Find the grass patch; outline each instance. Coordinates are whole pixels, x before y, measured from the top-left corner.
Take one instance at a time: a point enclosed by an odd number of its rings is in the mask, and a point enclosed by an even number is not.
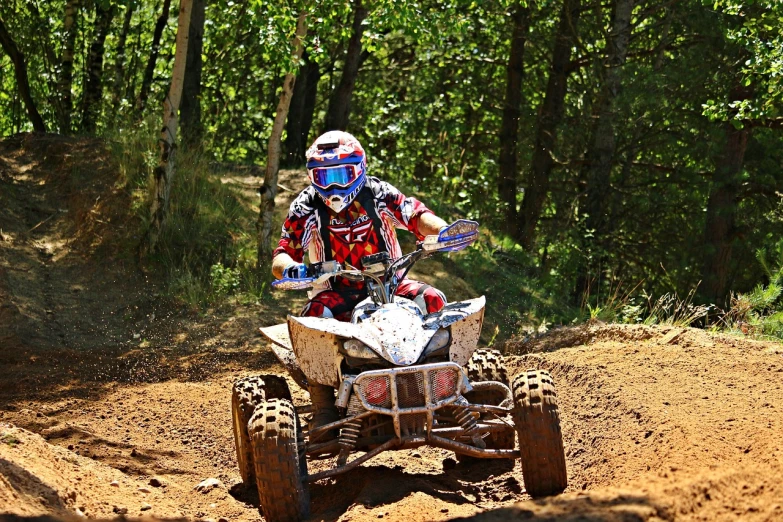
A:
[[[219,304],[234,295],[246,300],[257,300],[263,296],[267,283],[256,274],[255,220],[257,216],[250,198],[221,181],[222,172],[217,172],[210,164],[210,158],[199,152],[177,151],[175,174],[172,183],[168,218],[159,238],[155,252],[145,261],[154,269],[160,271],[170,296],[196,307]],[[150,203],[152,199],[153,173],[158,161],[156,131],[148,124],[140,124],[110,139],[112,153],[119,167],[122,181],[132,195],[132,212],[141,224],[137,237],[143,236],[150,223]]]
[[[758,250],[756,256],[768,279],[768,284],[759,284],[750,293],[732,295],[730,308],[721,315],[720,321],[728,331],[749,335],[755,338],[783,341],[783,239],[777,243],[771,254],[765,249]]]
[[[230,296],[243,294],[247,297],[262,297],[267,282],[261,280],[256,272],[255,215],[251,202],[230,186],[221,182],[220,175],[212,170],[206,158],[198,154],[186,154],[178,156],[176,177],[173,182],[169,219],[161,235],[154,258],[164,269],[173,294],[192,304],[216,304]]]
[[[12,448],[16,447],[17,445],[21,444],[21,440],[13,434],[7,433],[3,433],[0,437],[0,443],[6,444]]]

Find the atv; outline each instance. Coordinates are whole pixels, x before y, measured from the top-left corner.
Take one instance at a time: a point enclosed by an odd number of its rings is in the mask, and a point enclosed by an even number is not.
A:
[[[333,261],[310,266],[310,278],[277,280],[272,284],[279,289],[323,288],[333,277],[365,282],[369,296],[354,309],[350,323],[324,318],[288,316],[287,323],[260,329],[272,343],[274,353],[296,383],[306,390],[309,381],[335,388],[339,420],[308,430],[305,416],[313,411],[311,405],[295,406],[285,378],[274,375],[251,376],[237,381],[232,388],[232,416],[238,464],[244,484],[256,484],[265,520],[272,522],[306,518],[309,511],[309,483],[340,475],[361,465],[384,451],[407,449],[427,445],[454,451],[458,459],[483,458],[520,459],[526,492],[535,497],[561,493],[567,485],[566,467],[555,388],[549,372],[532,369],[519,374],[510,388],[502,355],[497,350],[477,349],[485,305],[484,297],[447,304],[441,311],[429,314],[413,301],[394,295],[398,285],[416,262],[438,252],[460,249],[476,239],[478,232],[476,222],[460,220],[440,234],[426,237],[414,251],[392,261],[386,253],[364,257],[363,270],[345,269]],[[335,467],[308,475],[308,460],[330,458]],[[515,432],[520,444],[515,450]]]

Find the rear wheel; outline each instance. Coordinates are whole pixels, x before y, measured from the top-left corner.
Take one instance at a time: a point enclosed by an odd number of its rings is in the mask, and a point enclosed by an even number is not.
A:
[[[301,427],[293,405],[288,399],[271,399],[258,406],[248,426],[254,457],[254,466],[259,498],[264,517],[267,522],[290,521],[302,520],[307,517],[309,510],[309,490],[307,480],[307,465],[304,451]]]
[[[509,381],[503,355],[498,350],[488,349],[478,349],[472,355],[466,366],[468,377],[471,382],[492,381],[497,381],[502,383],[508,385]]]
[[[256,407],[265,401],[275,398],[291,399],[290,391],[286,382],[282,377],[274,375],[263,375],[243,378],[235,382],[232,388],[232,421],[238,465],[243,483],[251,485],[254,481],[254,472],[253,455],[248,436],[248,423]]]
[[[480,349],[474,352],[466,366],[469,381],[473,382],[497,381],[509,387],[507,372],[503,355],[498,350]],[[490,433],[485,440],[487,449],[514,449],[515,441],[515,436],[513,428],[504,431]],[[480,404],[499,405],[505,397],[493,391],[474,391],[466,394],[466,399],[473,404]],[[459,461],[469,460],[473,458],[462,454],[456,454]],[[493,414],[482,414],[479,421],[496,417]]]
[[[553,381],[549,373],[542,370],[527,370],[515,378],[513,387],[514,403],[513,415],[519,439],[523,477],[527,492],[534,497],[546,496],[562,492],[567,486],[566,464],[556,394]]]

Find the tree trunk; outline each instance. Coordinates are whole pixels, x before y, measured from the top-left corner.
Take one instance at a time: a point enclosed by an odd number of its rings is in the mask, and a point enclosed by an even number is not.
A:
[[[55,93],[50,98],[50,102],[54,109],[55,113],[59,118],[60,110],[60,101],[58,95],[58,81],[59,61],[52,46],[51,31],[48,21],[43,18],[35,2],[29,1],[26,4],[34,23],[32,29],[36,34],[36,38],[39,42],[43,64],[47,77],[47,85],[50,93]]]
[[[309,138],[314,118],[316,106],[318,90],[318,84],[321,77],[321,73],[317,63],[311,62],[308,66],[308,71],[307,76],[308,80],[301,124],[301,156],[303,162],[304,160],[304,155],[309,145]]]
[[[123,20],[123,24],[120,33],[116,50],[116,56],[114,68],[114,79],[112,93],[112,101],[113,109],[115,116],[121,101],[124,95],[125,71],[125,65],[127,38],[130,31],[130,26],[135,8],[135,0],[129,0]]]
[[[296,72],[289,72],[285,77],[268,146],[267,166],[263,184],[260,188],[260,209],[257,224],[257,264],[261,274],[267,273],[271,263],[272,251],[272,238],[271,233],[274,216],[275,199],[277,192],[278,173],[280,164],[282,135],[296,79]],[[302,56],[303,48],[302,41],[306,33],[306,14],[303,10],[298,18],[293,45],[292,62],[297,63]]]
[[[137,102],[137,111],[142,112],[146,104],[153,78],[156,64],[158,58],[161,38],[164,29],[168,22],[171,0],[163,0],[163,5],[161,14],[157,20],[154,30],[150,56],[146,66],[139,95]]]
[[[60,101],[59,108],[60,112],[59,117],[60,132],[64,134],[70,134],[72,130],[71,125],[72,105],[72,92],[74,50],[78,26],[78,13],[80,6],[80,0],[67,0],[65,10],[63,30],[63,38],[62,53],[60,61],[60,71],[58,88]]]
[[[151,223],[144,241],[141,246],[141,253],[142,257],[154,250],[166,219],[170,196],[171,183],[175,172],[175,154],[177,146],[178,114],[183,88],[187,57],[192,0],[181,0],[176,41],[176,48],[170,88],[163,105],[164,113],[160,142],[161,152],[161,158],[158,166],[155,170],[154,183],[154,197],[151,210]]]
[[[587,183],[585,209],[585,248],[588,258],[577,281],[576,300],[580,300],[583,292],[590,294],[590,266],[602,267],[605,254],[601,247],[604,242],[605,230],[608,224],[607,211],[611,187],[610,179],[616,148],[614,106],[622,88],[620,73],[625,61],[632,28],[631,17],[635,0],[615,0],[611,30],[607,43],[607,55],[603,70],[603,81],[599,98],[595,124],[592,132],[591,145],[586,155],[585,176]]]
[[[522,100],[522,84],[524,51],[529,29],[529,8],[518,3],[512,8],[511,17],[513,28],[509,58],[506,69],[507,79],[505,98],[500,133],[500,146],[498,188],[498,194],[501,200],[506,219],[505,223],[510,234],[514,235],[517,221],[517,159],[519,119]]]
[[[351,100],[362,59],[362,45],[361,41],[364,27],[362,23],[368,14],[368,10],[363,5],[361,0],[357,0],[354,6],[352,31],[344,61],[344,65],[340,81],[330,99],[327,114],[325,120],[325,130],[346,130],[349,120]]]
[[[643,124],[640,117],[634,126],[625,157],[622,162],[622,166],[616,185],[620,190],[624,189],[631,178],[631,169],[640,151],[645,129],[650,128]],[[668,7],[657,50],[657,54],[653,64],[652,71],[657,75],[660,71],[664,63],[665,53],[669,43],[669,35],[673,18],[673,9]],[[610,211],[609,226],[606,233],[613,234],[619,221],[623,210],[621,205],[615,205]],[[666,94],[658,83],[653,83],[652,89],[648,91],[648,96],[664,98]],[[613,248],[611,243],[609,249]]]
[[[46,127],[37,109],[31,94],[30,89],[26,63],[24,56],[19,50],[15,42],[7,30],[4,21],[0,17],[0,44],[13,63],[19,95],[21,97],[33,127],[36,132],[46,132]]]
[[[202,55],[205,15],[206,0],[192,0],[193,4],[190,28],[190,35],[187,56],[187,62],[184,85],[181,111],[182,127],[182,142],[189,147],[198,147],[201,141],[203,133],[201,118],[201,91]]]
[[[311,127],[314,113],[318,82],[320,78],[320,72],[318,64],[309,60],[306,51],[303,55],[303,65],[297,77],[293,92],[286,125],[286,139],[284,143],[284,151],[283,164],[288,167],[294,167],[303,165],[305,161],[305,154],[308,143],[309,132]]]
[[[136,95],[136,86],[138,78],[133,72],[138,70],[142,61],[140,54],[142,46],[142,42],[144,25],[143,20],[139,20],[134,30],[135,36],[131,45],[129,65],[124,70],[132,72],[125,75],[124,98],[129,101],[135,99]]]
[[[611,33],[607,45],[608,54],[604,71],[604,79],[600,96],[597,120],[592,139],[592,145],[587,155],[587,200],[586,204],[588,229],[595,230],[599,235],[605,222],[605,205],[610,187],[610,176],[616,148],[614,106],[621,89],[620,69],[625,62],[631,31],[631,15],[635,0],[616,0]]]
[[[96,115],[100,110],[103,90],[102,85],[104,50],[105,52],[105,40],[115,13],[114,5],[104,8],[101,2],[95,2],[96,15],[95,24],[95,36],[91,45],[87,65],[87,74],[82,101],[82,113],[81,130],[87,133],[94,133],[96,126]]]
[[[526,250],[531,250],[535,242],[537,225],[549,190],[549,179],[553,166],[553,158],[557,135],[557,129],[562,119],[564,108],[564,101],[567,90],[568,67],[571,57],[571,50],[574,44],[581,7],[581,0],[564,0],[554,46],[552,62],[545,97],[540,113],[534,151],[517,228],[517,239]]]
[[[725,131],[725,144],[713,176],[707,204],[701,293],[707,302],[723,306],[728,293],[728,287],[732,256],[732,245],[735,235],[735,221],[737,209],[738,195],[741,185],[741,174],[748,142],[752,128],[748,125],[738,130],[728,121],[724,125]],[[738,86],[733,89],[730,97],[732,101],[737,100],[746,100],[752,98],[752,89]]]

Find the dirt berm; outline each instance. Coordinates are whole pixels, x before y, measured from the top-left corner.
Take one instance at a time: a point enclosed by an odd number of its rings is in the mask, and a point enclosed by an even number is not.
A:
[[[235,463],[229,408],[229,387],[236,378],[255,373],[283,373],[256,328],[278,322],[293,303],[282,298],[198,313],[168,308],[157,287],[136,269],[134,261],[111,247],[113,238],[132,234],[134,225],[126,220],[130,197],[117,187],[116,173],[100,141],[24,135],[0,143],[0,519],[152,517],[242,521],[261,520],[253,493],[243,489]],[[383,454],[353,472],[312,486],[312,520],[555,520],[607,521],[682,520],[783,520],[783,346],[689,329],[595,324],[556,330],[528,344],[506,346],[512,374],[533,366],[549,369],[557,383],[570,483],[565,495],[533,501],[525,493],[518,464],[496,461],[457,464],[449,452],[429,449]],[[220,482],[204,493],[193,488],[207,477]],[[294,400],[303,401],[306,395],[297,389]]]

